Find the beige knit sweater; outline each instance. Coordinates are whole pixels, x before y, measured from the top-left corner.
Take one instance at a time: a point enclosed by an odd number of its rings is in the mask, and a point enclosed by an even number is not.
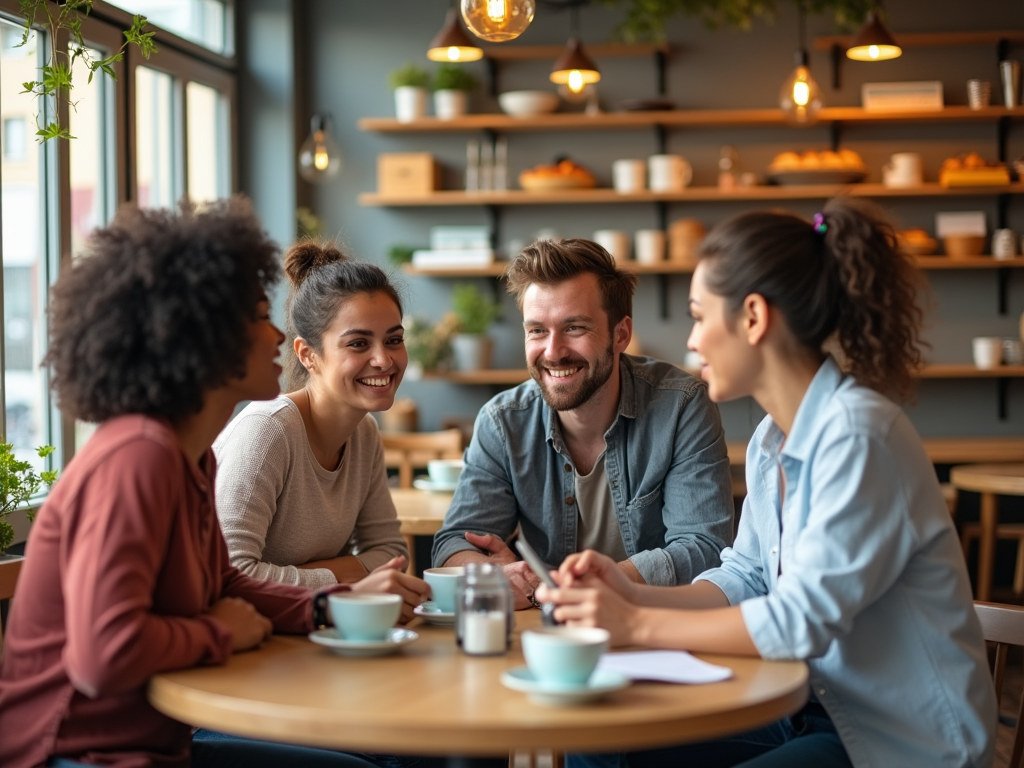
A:
[[[288,397],[280,396],[276,400],[251,403],[226,426],[213,445],[217,458],[216,507],[233,565],[252,577],[319,588],[336,582],[332,572],[326,569],[299,569],[295,565],[345,555],[356,555],[369,571],[407,552],[388,488],[379,432],[374,417],[366,415],[346,444],[341,465],[334,471],[325,470],[312,455],[299,409]]]

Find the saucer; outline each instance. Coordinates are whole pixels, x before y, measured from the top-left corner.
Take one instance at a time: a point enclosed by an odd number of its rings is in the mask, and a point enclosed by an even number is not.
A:
[[[618,673],[599,670],[595,670],[588,682],[582,685],[569,685],[547,684],[538,682],[526,665],[504,671],[500,681],[508,688],[526,693],[533,703],[550,706],[569,706],[597,700],[611,693],[628,687],[631,683],[630,678]]]
[[[432,601],[426,601],[413,609],[414,614],[423,618],[429,624],[440,626],[454,626],[455,620],[455,612],[444,612],[439,610]]]
[[[391,629],[387,638],[383,640],[361,641],[343,639],[336,628],[328,628],[315,631],[309,634],[309,639],[315,643],[322,645],[341,655],[362,657],[387,655],[396,651],[403,646],[417,639],[419,634],[411,630],[395,628]]]
[[[457,486],[457,482],[448,483],[436,482],[423,477],[414,479],[413,484],[414,488],[425,491],[432,492],[454,492]]]

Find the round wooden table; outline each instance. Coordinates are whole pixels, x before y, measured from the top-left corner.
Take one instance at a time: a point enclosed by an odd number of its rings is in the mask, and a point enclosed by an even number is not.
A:
[[[998,524],[998,495],[1024,496],[1024,464],[991,464],[987,465],[969,465],[953,467],[950,472],[950,483],[958,489],[980,493],[980,519],[981,533],[979,541],[979,561],[976,591],[976,599],[980,601],[990,601]]]
[[[799,710],[808,697],[808,673],[804,663],[702,655],[706,660],[731,667],[735,676],[726,682],[695,686],[640,682],[597,703],[560,708],[533,705],[524,694],[506,689],[499,681],[502,671],[524,663],[518,639],[520,628],[539,625],[540,611],[517,612],[517,629],[512,651],[504,657],[469,657],[456,648],[452,628],[413,625],[421,637],[396,655],[374,658],[343,658],[301,637],[275,636],[258,651],[234,655],[226,665],[156,675],[149,685],[149,699],[156,709],[182,722],[228,733],[295,744],[365,752],[434,755],[506,755],[514,749],[550,749],[562,751],[594,751],[645,748],[706,739],[756,728]]]

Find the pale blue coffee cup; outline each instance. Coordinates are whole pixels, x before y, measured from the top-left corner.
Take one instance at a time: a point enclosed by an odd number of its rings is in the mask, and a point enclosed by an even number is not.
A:
[[[427,469],[430,480],[435,483],[447,485],[451,485],[457,483],[464,467],[464,463],[461,459],[457,460],[453,459],[436,459],[428,461],[427,465]]]
[[[438,610],[445,613],[451,613],[455,612],[457,583],[464,570],[460,565],[452,567],[445,567],[429,568],[424,571],[424,579],[431,588],[433,603]]]
[[[524,631],[521,636],[523,650],[530,672],[539,683],[554,686],[581,686],[587,683],[597,665],[602,654],[608,650],[610,634],[606,629],[594,628],[549,627]]]
[[[371,594],[337,593],[328,596],[331,615],[336,628],[344,640],[357,641],[384,641],[399,618],[402,605],[402,597],[394,594]]]

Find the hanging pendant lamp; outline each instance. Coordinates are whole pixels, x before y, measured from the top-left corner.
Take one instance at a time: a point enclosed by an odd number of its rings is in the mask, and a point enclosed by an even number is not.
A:
[[[795,54],[795,68],[783,83],[780,90],[779,105],[788,121],[797,124],[810,124],[816,121],[818,112],[822,105],[821,89],[811,75],[808,65],[809,60],[805,44],[805,27],[804,10],[801,4],[799,8],[799,47]]]
[[[580,94],[587,85],[598,82],[601,76],[596,64],[586,55],[579,37],[579,5],[573,5],[570,9],[570,36],[565,49],[553,66],[550,76],[551,82],[565,86],[570,94]]]
[[[427,54],[428,59],[435,61],[448,62],[464,62],[480,60],[483,56],[483,50],[473,43],[460,24],[458,15],[455,9],[451,8],[447,13],[445,24],[431,42]]]
[[[873,9],[869,13],[865,24],[853,39],[846,53],[848,58],[861,61],[878,61],[898,58],[903,51],[878,17],[877,12]]]

